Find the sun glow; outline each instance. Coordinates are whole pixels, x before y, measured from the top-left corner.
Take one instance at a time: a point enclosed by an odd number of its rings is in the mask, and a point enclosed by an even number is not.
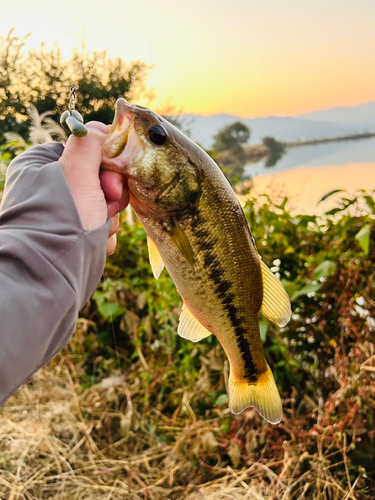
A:
[[[154,109],[169,103],[188,112],[206,114],[226,112],[244,117],[275,115],[292,115],[342,105],[353,105],[374,100],[375,60],[375,33],[373,29],[375,6],[374,2],[334,1],[317,0],[312,3],[289,0],[285,2],[236,0],[229,5],[223,0],[195,0],[187,1],[167,0],[125,3],[118,0],[66,1],[63,8],[51,13],[50,3],[45,0],[36,0],[31,4],[25,0],[19,0],[16,6],[9,3],[2,7],[2,37],[14,26],[16,35],[22,37],[31,31],[27,46],[39,47],[43,41],[50,47],[56,41],[67,56],[71,47],[78,44],[83,33],[92,50],[107,50],[111,57],[121,56],[125,61],[144,60],[150,67],[148,86],[155,89],[156,99],[151,103]]]

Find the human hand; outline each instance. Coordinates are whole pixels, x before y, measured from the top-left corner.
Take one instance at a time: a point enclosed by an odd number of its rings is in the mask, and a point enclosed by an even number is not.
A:
[[[117,240],[116,233],[119,227],[119,212],[125,209],[129,201],[129,195],[124,177],[117,173],[108,171],[99,173],[101,161],[101,147],[106,138],[107,128],[104,124],[97,122],[90,122],[85,125],[89,131],[85,137],[78,137],[71,135],[68,140],[63,153],[59,161],[63,169],[80,217],[83,227],[86,231],[93,230],[103,225],[107,221],[107,216],[111,218],[111,226],[106,250],[108,256],[114,252]]]

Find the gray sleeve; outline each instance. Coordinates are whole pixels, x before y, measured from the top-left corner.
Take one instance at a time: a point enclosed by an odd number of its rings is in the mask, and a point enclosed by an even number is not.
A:
[[[31,148],[12,161],[8,169],[3,198],[0,208],[0,405],[4,402],[18,387],[65,346],[74,331],[78,313],[88,300],[98,284],[105,265],[105,251],[110,225],[110,219],[100,228],[87,232],[82,228],[79,216],[62,168],[58,162],[63,150],[62,144],[50,143]]]

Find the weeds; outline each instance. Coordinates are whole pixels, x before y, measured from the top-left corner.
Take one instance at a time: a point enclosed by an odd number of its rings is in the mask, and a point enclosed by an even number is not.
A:
[[[252,408],[239,415],[232,415],[227,408],[228,363],[215,337],[195,344],[178,337],[176,333],[181,304],[172,282],[164,270],[159,282],[153,279],[149,267],[144,233],[138,223],[123,228],[119,236],[119,249],[107,265],[106,278],[81,314],[74,337],[64,351],[17,392],[4,407],[0,416],[0,497],[9,500],[77,499],[236,500],[369,500],[375,497],[375,465],[374,422],[375,411],[374,286],[374,219],[369,194],[359,192],[357,201],[342,201],[341,210],[320,219],[314,216],[291,217],[286,208],[286,201],[255,206],[251,199],[245,208],[259,249],[265,260],[282,279],[292,299],[293,317],[288,327],[278,330],[261,317],[263,343],[284,401],[284,420],[277,426],[268,425]],[[367,210],[350,214],[344,210],[365,202]]]

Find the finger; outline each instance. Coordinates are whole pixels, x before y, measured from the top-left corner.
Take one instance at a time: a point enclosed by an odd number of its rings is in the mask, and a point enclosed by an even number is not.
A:
[[[116,234],[114,234],[107,240],[106,251],[106,255],[108,256],[113,254],[115,250],[117,243],[117,238]]]
[[[72,170],[72,175],[78,175],[84,180],[88,181],[94,179],[99,184],[98,176],[101,160],[101,148],[107,136],[101,124],[99,126],[98,122],[90,122],[87,124],[88,134],[84,137],[78,137],[70,135],[62,155],[60,161],[65,171]]]
[[[87,128],[96,129],[103,133],[107,135],[110,125],[106,125],[101,122],[95,121],[90,121],[86,123]]]
[[[109,231],[109,235],[110,237],[115,234],[118,230],[119,229],[120,217],[119,213],[116,213],[115,215],[111,217],[111,226]]]
[[[89,122],[87,125],[88,134],[83,137],[78,137],[74,135],[70,135],[66,144],[65,149],[69,150],[72,148],[76,149],[79,154],[82,150],[82,154],[86,156],[91,154],[93,148],[95,150],[95,154],[100,150],[107,137],[106,131],[101,128],[103,127],[97,126],[97,122]]]
[[[126,208],[129,203],[130,197],[129,191],[127,187],[127,182],[125,177],[119,174],[111,172],[103,172],[101,175],[101,186],[106,198],[108,216],[111,217],[115,214],[122,211]],[[106,174],[115,174],[114,176]]]
[[[122,175],[114,172],[105,171],[100,173],[101,186],[105,196],[107,204],[107,208],[109,217],[112,217],[115,213],[123,211],[129,203],[129,191],[128,191],[126,178]]]
[[[123,176],[119,173],[108,171],[102,171],[100,174],[101,187],[105,195],[106,201],[117,201],[121,199],[123,193],[124,185]]]
[[[124,190],[124,195],[121,200],[112,202],[107,202],[107,212],[109,217],[111,217],[117,213],[122,212],[127,206],[129,202],[129,195],[127,191],[128,190]]]

